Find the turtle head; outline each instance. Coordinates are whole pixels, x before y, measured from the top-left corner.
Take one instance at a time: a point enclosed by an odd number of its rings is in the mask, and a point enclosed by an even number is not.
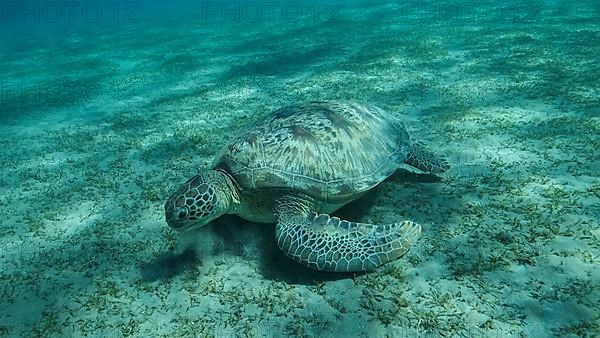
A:
[[[237,191],[229,175],[219,170],[206,170],[188,180],[169,198],[165,204],[165,217],[169,226],[175,230],[184,231],[192,230],[203,226],[226,213],[230,208],[232,201],[236,200],[237,195]]]

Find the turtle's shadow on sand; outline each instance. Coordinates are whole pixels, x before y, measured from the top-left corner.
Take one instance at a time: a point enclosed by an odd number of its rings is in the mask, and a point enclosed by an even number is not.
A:
[[[438,176],[431,174],[416,173],[411,171],[400,168],[386,180],[366,193],[358,199],[349,203],[332,214],[336,216],[351,221],[357,221],[364,215],[368,213],[375,203],[375,199],[381,192],[380,190],[384,184],[397,184],[401,185],[405,184],[424,183],[438,183],[442,180]]]
[[[200,264],[200,260],[196,253],[193,249],[190,248],[185,250],[181,254],[176,254],[172,251],[168,251],[161,255],[155,258],[150,262],[141,266],[140,270],[142,281],[150,282],[162,279],[169,279],[175,276],[183,273],[188,270],[192,270],[196,265]]]
[[[244,260],[255,260],[249,264],[255,264],[259,273],[266,279],[283,281],[289,284],[313,285],[328,281],[351,278],[357,274],[353,273],[334,273],[314,270],[300,264],[287,257],[278,247],[275,240],[274,231],[275,224],[261,224],[249,222],[234,216],[226,216],[221,224],[213,229],[215,234],[223,238],[225,244],[223,249],[237,255],[244,256],[244,246],[248,250],[255,252],[257,256],[251,258],[243,257]]]
[[[441,177],[434,174],[416,172],[402,168],[399,168],[396,172],[389,177],[385,182],[404,183],[438,183],[442,182]]]

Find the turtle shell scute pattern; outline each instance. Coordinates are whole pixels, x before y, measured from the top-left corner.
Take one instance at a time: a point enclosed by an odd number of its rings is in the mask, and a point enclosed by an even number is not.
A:
[[[242,189],[292,189],[326,202],[336,203],[350,200],[381,182],[395,171],[400,163],[406,159],[410,145],[410,138],[403,124],[394,117],[377,107],[350,102],[334,101],[312,102],[284,107],[276,111],[254,127],[231,141],[214,161],[213,167],[226,170],[233,176]]]

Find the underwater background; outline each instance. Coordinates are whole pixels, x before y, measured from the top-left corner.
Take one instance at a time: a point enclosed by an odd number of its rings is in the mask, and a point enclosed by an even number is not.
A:
[[[600,2],[596,1],[197,1],[165,2],[92,1],[88,2],[2,1],[0,11],[0,337],[355,337],[591,337],[600,335],[600,79]],[[448,158],[452,169],[438,178],[402,170],[338,213],[348,219],[369,222],[411,219],[424,227],[420,239],[405,257],[367,274],[339,274],[313,271],[289,260],[275,245],[273,225],[255,224],[228,215],[194,232],[178,234],[166,226],[163,204],[176,187],[208,165],[226,142],[277,108],[297,101],[345,99],[374,104],[404,120],[411,134]]]

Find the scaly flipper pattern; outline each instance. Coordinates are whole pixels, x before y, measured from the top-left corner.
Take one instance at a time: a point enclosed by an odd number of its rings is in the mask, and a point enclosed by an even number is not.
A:
[[[310,207],[303,199],[292,200],[288,199],[279,205],[276,211],[278,215],[278,223],[276,227],[276,238],[278,246],[291,258],[304,265],[319,270],[341,272],[370,271],[388,262],[403,256],[420,235],[421,229],[420,225],[409,221],[379,225],[346,221],[326,214],[319,214],[309,211]]]

